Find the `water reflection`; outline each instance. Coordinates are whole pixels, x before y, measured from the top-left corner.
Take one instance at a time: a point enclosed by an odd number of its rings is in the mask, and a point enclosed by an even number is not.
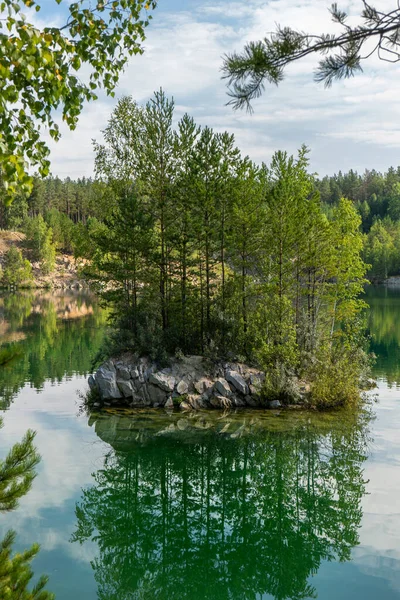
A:
[[[0,295],[0,338],[3,344],[17,342],[23,353],[21,358],[0,370],[0,399],[2,408],[6,407],[27,381],[37,390],[41,389],[46,379],[53,381],[61,381],[63,377],[75,374],[86,374],[90,369],[91,360],[102,342],[106,314],[99,307],[91,295],[83,292],[71,292],[34,291],[30,292]]]
[[[361,503],[366,484],[363,473],[368,443],[368,416],[364,414],[314,416],[300,413],[283,415],[243,414],[222,419],[214,416],[149,415],[145,411],[128,416],[111,415],[91,418],[97,435],[112,446],[99,470],[93,475],[94,485],[84,490],[76,509],[77,527],[71,541],[83,543],[91,539],[98,543],[98,556],[92,562],[100,600],[154,599],[251,600],[269,595],[277,600],[314,598],[318,595],[309,578],[317,573],[322,561],[349,561],[352,548],[357,545],[362,512]]]
[[[374,372],[376,376],[386,379],[389,386],[394,385],[400,385],[400,321],[398,317],[400,310],[400,297],[399,288],[392,288],[384,286],[368,286],[365,296],[366,301],[370,307],[368,314],[369,329],[371,336],[371,349],[377,357]]]

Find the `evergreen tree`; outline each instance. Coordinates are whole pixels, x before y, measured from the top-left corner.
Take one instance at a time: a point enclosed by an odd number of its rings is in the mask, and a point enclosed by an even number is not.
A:
[[[198,330],[194,325],[198,313],[199,303],[196,287],[193,283],[195,275],[196,261],[195,257],[197,248],[193,235],[194,226],[195,186],[195,180],[193,172],[193,151],[201,129],[195,124],[193,119],[187,114],[179,121],[175,137],[176,177],[174,184],[173,200],[174,204],[173,211],[174,217],[171,224],[171,233],[170,238],[173,249],[174,274],[179,284],[174,287],[176,291],[171,306],[171,321],[177,324],[176,339],[176,346],[185,352],[194,346],[198,346]]]
[[[30,591],[27,588],[33,578],[33,574],[30,563],[39,551],[39,547],[36,543],[28,550],[12,555],[12,547],[15,540],[15,532],[9,531],[0,543],[0,597],[5,600],[54,600],[55,596],[44,589],[48,581],[47,577],[42,576]],[[17,507],[19,499],[29,491],[35,476],[35,468],[40,460],[39,456],[33,444],[35,433],[29,430],[21,442],[14,445],[4,460],[0,462],[0,511],[10,511]]]
[[[239,163],[236,174],[233,193],[233,204],[227,243],[227,251],[228,261],[231,267],[231,272],[228,283],[229,288],[229,312],[235,324],[231,329],[232,338],[237,342],[237,349],[244,356],[248,355],[253,346],[251,335],[254,335],[254,328],[258,329],[258,324],[252,322],[262,291],[262,287],[260,283],[262,276],[261,266],[265,258],[264,250],[265,232],[267,227],[265,197],[267,184],[266,179],[267,173],[265,168],[258,169],[247,157]]]

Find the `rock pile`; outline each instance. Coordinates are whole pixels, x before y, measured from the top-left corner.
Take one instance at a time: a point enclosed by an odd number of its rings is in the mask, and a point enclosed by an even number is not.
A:
[[[95,374],[89,377],[89,387],[97,391],[98,400],[94,406],[111,405],[129,406],[133,408],[156,407],[174,408],[179,406],[183,410],[193,410],[213,408],[222,409],[240,407],[254,407],[267,406],[263,403],[261,392],[265,374],[261,371],[241,363],[215,363],[211,365],[201,356],[186,356],[180,359],[172,359],[169,367],[160,369],[155,362],[144,357],[138,359],[130,355],[116,359],[110,359],[98,368]],[[267,404],[268,408],[278,408],[281,404],[276,400]]]

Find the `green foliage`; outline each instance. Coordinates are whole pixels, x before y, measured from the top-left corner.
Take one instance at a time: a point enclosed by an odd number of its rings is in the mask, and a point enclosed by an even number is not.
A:
[[[0,366],[7,364],[16,359],[21,357],[23,354],[22,349],[14,344],[13,345],[2,347],[0,347]]]
[[[32,270],[30,262],[26,259],[23,258],[22,253],[17,247],[11,246],[9,250],[5,254],[1,281],[3,285],[10,286],[16,286],[27,285],[32,279]]]
[[[351,201],[342,198],[326,213],[320,200],[313,176],[308,173],[308,148],[301,148],[296,158],[281,152],[275,153],[270,166],[257,167],[247,158],[242,158],[231,134],[217,134],[207,127],[200,129],[186,114],[173,130],[173,104],[161,90],[142,108],[129,98],[122,99],[113,113],[104,135],[105,145],[96,145],[96,173],[107,187],[113,209],[102,225],[86,229],[91,262],[84,271],[112,310],[112,322],[116,329],[107,342],[108,355],[128,350],[162,359],[179,349],[185,353],[200,353],[210,357],[241,358],[261,365],[267,372],[268,396],[274,386],[277,395],[289,397],[290,379],[299,372],[312,377],[311,365],[322,347],[335,345],[339,330],[342,344],[347,344],[350,326],[364,306],[358,299],[364,287],[366,267],[361,257],[364,241],[360,228],[361,218]]]
[[[38,216],[31,219],[27,219],[24,224],[24,228],[26,236],[26,244],[32,253],[32,259],[41,263],[41,269],[44,274],[48,274],[54,271],[56,255],[56,247],[53,241],[53,230],[47,224],[41,215]]]
[[[365,247],[365,258],[371,264],[370,277],[376,280],[385,280],[389,275],[398,274],[400,270],[400,222],[395,223],[388,218],[381,220],[377,220],[372,226],[368,234]]]
[[[73,251],[74,229],[75,229],[73,221],[64,213],[59,212],[57,209],[53,208],[48,211],[45,216],[45,220],[49,228],[52,232],[52,240],[56,248],[61,251],[72,253]]]
[[[367,234],[364,251],[364,259],[370,265],[368,275],[372,279],[381,281],[392,275],[398,275],[400,271],[400,169],[389,168],[387,172],[383,174],[373,171],[366,171],[362,176],[352,170],[345,174],[339,173],[331,177],[325,177],[317,183],[326,214],[331,217],[333,208],[338,204],[340,197],[344,196],[352,200],[360,215],[362,231]]]
[[[266,83],[278,84],[283,80],[285,68],[292,63],[314,54],[322,56],[315,73],[316,82],[323,82],[327,88],[336,80],[352,77],[362,70],[361,62],[375,53],[380,59],[396,63],[400,58],[398,23],[400,16],[399,4],[393,3],[393,9],[386,12],[376,9],[364,0],[360,24],[351,24],[347,21],[348,15],[335,3],[331,4],[330,12],[333,21],[341,26],[342,30],[339,34],[324,33],[317,35],[277,25],[275,32],[267,34],[263,40],[247,43],[242,53],[235,53],[225,56],[223,66],[223,77],[228,80],[230,103],[236,109],[246,108],[251,111],[251,102],[262,95]],[[368,44],[372,42],[372,51]]]
[[[327,409],[348,405],[358,405],[360,401],[360,379],[366,366],[366,355],[360,350],[356,348],[349,350],[341,348],[337,348],[334,354],[331,348],[322,348],[316,359],[316,364],[312,370],[311,401],[318,409]]]
[[[288,363],[275,360],[273,363],[269,362],[266,371],[266,377],[261,390],[261,398],[266,403],[275,400],[279,400],[283,405],[290,404],[292,405],[301,399],[300,392],[294,369],[288,367]]]
[[[0,511],[9,511],[15,509],[20,498],[26,494],[30,489],[35,475],[35,468],[40,460],[40,458],[34,447],[33,442],[35,435],[30,429],[26,434],[21,443],[15,444],[4,460],[0,462]]]
[[[28,173],[28,166],[38,167],[41,177],[49,173],[48,147],[41,137],[42,128],[46,127],[54,140],[59,140],[60,132],[55,119],[55,111],[60,111],[63,120],[72,130],[76,127],[84,102],[96,100],[98,88],[103,88],[111,96],[130,54],[142,53],[145,30],[151,18],[149,11],[155,8],[156,0],[121,0],[97,2],[94,6],[85,1],[65,4],[68,15],[64,25],[39,28],[32,23],[33,10],[40,11],[40,5],[33,0],[3,0],[0,9],[5,16],[0,23],[0,173],[7,201],[12,200],[19,190],[28,193],[32,190],[32,178]],[[85,78],[79,78],[78,73],[83,68],[85,72]],[[22,7],[27,9],[27,16],[21,12]]]
[[[368,286],[366,289],[366,300],[369,306],[368,315],[368,329],[371,339],[371,350],[375,356],[374,372],[378,378],[384,377],[388,382],[389,387],[400,385],[400,321],[398,318],[400,307],[400,298],[397,287],[381,286]]]
[[[48,581],[47,577],[42,576],[30,592],[27,588],[33,578],[33,574],[30,564],[39,551],[39,547],[36,543],[28,550],[12,555],[12,546],[15,540],[15,532],[9,531],[0,543],[0,597],[5,600],[52,600],[56,597],[44,589]],[[33,444],[35,433],[29,430],[21,442],[14,445],[4,460],[0,460],[0,511],[7,512],[16,508],[21,497],[25,495],[30,489],[35,476],[35,468],[41,459]],[[3,423],[0,419],[0,428]]]
[[[62,381],[63,377],[76,374],[87,375],[91,370],[91,361],[102,343],[107,316],[107,312],[102,310],[92,296],[84,293],[77,294],[70,292],[58,293],[53,291],[49,293],[42,290],[13,293],[3,293],[0,297],[0,305],[10,340],[22,338],[17,347],[11,344],[7,348],[16,348],[21,354],[20,359],[0,369],[0,408],[6,408],[20,389],[24,386],[26,381],[30,381],[34,389],[41,390],[45,381],[50,379],[54,383]]]
[[[12,556],[12,549],[15,539],[15,532],[10,531],[0,543],[0,593],[3,600],[44,600],[55,600],[55,595],[49,592],[44,589],[48,581],[47,576],[41,576],[38,581],[31,590],[26,589],[34,576],[30,564],[39,551],[39,547],[36,543],[29,549]]]

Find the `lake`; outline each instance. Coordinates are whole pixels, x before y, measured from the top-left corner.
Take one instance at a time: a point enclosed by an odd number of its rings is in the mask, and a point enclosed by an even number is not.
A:
[[[245,412],[223,416],[219,413],[187,415],[140,411],[131,414],[117,411],[88,416],[81,408],[80,394],[87,389],[86,379],[103,338],[107,316],[90,296],[83,293],[20,293],[0,296],[0,332],[2,341],[18,341],[25,352],[23,357],[0,371],[0,393],[5,427],[0,431],[0,458],[30,428],[37,431],[36,443],[42,457],[32,489],[13,513],[0,515],[0,538],[11,527],[17,531],[17,550],[39,541],[42,549],[32,565],[36,574],[49,574],[48,589],[55,592],[57,600],[204,600],[319,599],[326,600],[400,600],[400,468],[400,289],[368,288],[370,344],[377,357],[378,401],[359,413]]]

